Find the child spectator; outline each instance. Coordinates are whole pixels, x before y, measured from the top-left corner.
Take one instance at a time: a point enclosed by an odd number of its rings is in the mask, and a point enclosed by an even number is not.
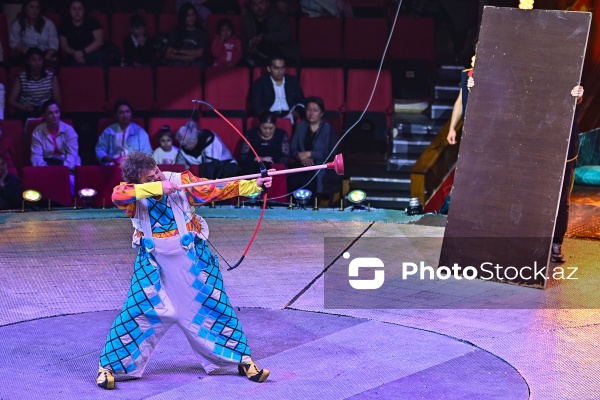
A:
[[[233,27],[232,22],[228,19],[220,19],[217,25],[216,36],[214,37],[211,49],[214,60],[214,66],[236,66],[242,58],[242,49],[240,40],[233,35]]]
[[[154,45],[153,40],[146,35],[146,26],[144,18],[140,14],[135,14],[130,19],[130,33],[132,34],[124,39],[124,52],[123,63],[127,66],[137,66],[135,67],[151,66],[154,59]]]
[[[174,164],[178,154],[179,150],[177,147],[173,146],[173,133],[170,129],[166,124],[158,133],[158,137],[160,145],[153,153],[153,158],[157,164]]]
[[[82,0],[69,0],[68,14],[63,20],[59,29],[59,36],[61,49],[68,57],[68,61],[69,65],[90,65],[105,66],[109,60],[104,50],[104,31],[97,19],[87,16]]]

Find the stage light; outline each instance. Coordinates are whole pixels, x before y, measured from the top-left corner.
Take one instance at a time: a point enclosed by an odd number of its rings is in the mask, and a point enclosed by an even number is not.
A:
[[[78,193],[79,197],[83,199],[86,207],[89,207],[94,198],[97,194],[97,190],[90,188],[83,188],[78,191]]]
[[[259,192],[246,196],[248,203],[254,206],[257,202],[261,193],[262,192]]]
[[[307,205],[310,200],[312,193],[310,190],[306,189],[299,189],[295,191],[294,190],[293,196],[296,200],[298,204],[298,205],[303,206]]]
[[[534,0],[520,0],[519,3],[519,8],[522,9],[533,9],[534,4]]]
[[[407,210],[407,214],[410,215],[422,214],[423,212],[423,208],[420,202],[420,198],[411,198],[409,201],[409,206]]]
[[[352,209],[352,211],[357,210],[364,209],[364,206],[362,205],[367,198],[367,193],[361,190],[353,190],[345,197],[353,204]]]
[[[40,192],[33,190],[27,190],[22,193],[22,203],[21,212],[25,212],[25,204],[26,202],[35,203],[39,201],[42,197]]]
[[[33,190],[27,190],[22,193],[23,200],[31,202],[36,202],[40,200],[41,200],[42,196],[41,196],[40,192]]]

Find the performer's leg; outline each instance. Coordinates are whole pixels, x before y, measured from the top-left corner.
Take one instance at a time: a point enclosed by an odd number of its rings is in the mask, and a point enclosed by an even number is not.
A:
[[[135,264],[130,289],[125,303],[122,310],[113,323],[100,358],[100,370],[97,382],[100,387],[110,390],[110,382],[113,374],[117,376],[140,378],[153,351],[164,334],[174,324],[173,308],[161,285],[159,269],[153,257],[143,247],[139,249]]]
[[[262,382],[267,379],[270,372],[266,369],[259,370],[251,359],[251,352],[241,325],[225,291],[222,276],[219,270],[218,261],[210,252],[205,240],[196,239],[195,248],[196,260],[189,272],[195,276],[192,285],[197,291],[193,302],[182,312],[178,322],[195,352],[200,356],[202,366],[208,372],[220,367],[230,365],[242,365],[240,371],[250,379],[257,382]]]
[[[560,196],[559,205],[553,240],[551,261],[561,263],[565,261],[564,255],[562,253],[562,243],[567,230],[570,206],[570,194],[573,178],[575,164],[574,160],[566,163],[563,183]]]

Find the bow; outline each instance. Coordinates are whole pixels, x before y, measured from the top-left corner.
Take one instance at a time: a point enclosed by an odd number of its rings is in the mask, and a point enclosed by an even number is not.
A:
[[[208,102],[201,100],[192,100],[193,103],[202,104],[207,106],[213,111],[229,125],[247,144],[253,153],[258,161],[261,177],[268,177],[267,170],[259,155],[245,136],[220,112]],[[223,258],[224,262],[229,266],[228,271],[235,269],[241,264],[249,250],[258,232],[263,219],[267,203],[267,196],[268,189],[264,186],[264,195],[262,208],[260,217],[252,236],[245,249],[240,259],[232,266]]]

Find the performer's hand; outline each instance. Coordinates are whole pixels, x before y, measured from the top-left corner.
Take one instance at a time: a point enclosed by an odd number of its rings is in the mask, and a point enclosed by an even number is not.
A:
[[[447,140],[450,145],[452,145],[456,144],[456,130],[452,127],[450,127],[447,137]]]
[[[267,188],[270,188],[272,184],[272,177],[270,176],[266,177],[263,177],[257,178],[256,183],[259,186],[263,186]],[[271,169],[267,171],[270,172],[274,172],[275,170],[276,169]]]
[[[467,82],[467,86],[469,89],[473,87],[474,87],[475,83],[473,77],[469,77]]]
[[[181,189],[178,185],[170,181],[166,180],[162,181],[161,182],[164,196],[165,195],[170,195],[174,193],[176,191]]]

